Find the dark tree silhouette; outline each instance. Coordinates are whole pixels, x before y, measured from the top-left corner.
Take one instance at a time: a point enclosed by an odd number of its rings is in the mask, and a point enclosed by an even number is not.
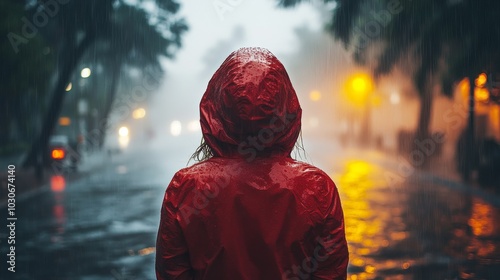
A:
[[[373,69],[375,76],[389,73],[396,65],[415,69],[411,73],[421,101],[421,106],[416,137],[423,138],[428,135],[432,102],[432,84],[441,83],[444,95],[451,96],[453,85],[465,77],[473,79],[482,71],[491,72],[499,71],[500,59],[500,24],[498,24],[498,11],[500,11],[500,1],[490,0],[422,0],[418,1],[404,0],[323,0],[330,6],[335,6],[331,11],[331,19],[327,26],[329,32],[344,43],[347,48],[352,50],[355,61],[361,64],[375,61]],[[279,0],[279,4],[287,8],[304,1],[298,0]],[[377,49],[375,57],[371,57],[373,48]],[[411,66],[405,65],[410,60]]]
[[[11,0],[0,1],[0,33],[4,39],[0,45],[0,83],[2,87],[0,94],[0,127],[4,130],[0,134],[0,149],[3,153],[17,151],[25,145],[28,140],[33,138],[32,134],[35,130],[37,114],[43,111],[48,97],[44,89],[48,86],[51,74],[54,69],[54,57],[46,40],[41,36],[34,36],[30,38],[29,43],[17,45],[16,36],[20,36],[23,24],[22,18],[25,14],[23,3]],[[26,115],[26,110],[33,113]]]
[[[59,58],[57,80],[53,90],[50,105],[44,118],[40,135],[35,139],[25,160],[25,165],[40,164],[39,158],[45,159],[44,152],[48,145],[49,138],[54,129],[62,107],[65,95],[65,89],[78,63],[89,47],[99,42],[109,42],[110,46],[118,47],[113,50],[116,54],[116,63],[120,63],[118,59],[124,59],[117,53],[126,52],[126,48],[140,51],[144,50],[143,55],[143,61],[157,59],[160,54],[171,58],[176,47],[180,46],[180,36],[187,28],[185,22],[175,16],[179,8],[179,4],[173,0],[155,0],[156,10],[154,15],[144,12],[142,6],[143,1],[138,1],[137,5],[131,6],[120,0],[74,0],[59,6],[59,10],[53,17],[50,25],[41,32],[51,40]],[[37,1],[31,8],[32,14],[44,9],[45,1]],[[139,22],[139,26],[144,27],[145,17],[152,28],[130,28]],[[128,10],[129,14],[123,14],[124,9]],[[157,41],[160,36],[164,41]],[[123,51],[118,49],[124,47]]]

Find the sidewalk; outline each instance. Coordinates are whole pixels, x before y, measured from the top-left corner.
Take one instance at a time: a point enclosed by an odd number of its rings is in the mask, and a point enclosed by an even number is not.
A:
[[[497,207],[500,207],[500,182],[497,182],[498,185],[482,186],[475,180],[471,180],[471,182],[464,182],[459,174],[456,170],[455,163],[453,160],[438,157],[436,158],[432,158],[429,165],[426,169],[419,171],[421,180],[425,182],[430,182],[469,194],[477,196]]]
[[[436,156],[434,157],[430,157],[427,165],[422,168],[417,168],[413,166],[414,173],[410,178],[425,183],[430,183],[479,197],[497,207],[500,207],[500,190],[499,186],[481,186],[476,180],[472,180],[469,182],[463,181],[457,170],[455,162],[453,158],[447,158],[444,156]],[[389,155],[387,160],[391,162],[390,166],[393,168],[397,168],[402,164],[403,160],[402,156],[395,153]],[[374,152],[385,154],[379,151]]]

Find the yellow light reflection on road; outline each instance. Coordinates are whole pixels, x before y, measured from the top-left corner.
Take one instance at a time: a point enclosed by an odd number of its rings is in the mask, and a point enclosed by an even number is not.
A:
[[[374,266],[370,265],[369,265],[367,266],[366,266],[365,270],[366,272],[371,274],[375,273],[376,269]]]
[[[61,192],[65,190],[65,183],[66,185],[65,179],[63,176],[59,175],[54,175],[50,178],[50,182],[51,190],[54,192]]]
[[[472,208],[472,213],[468,223],[471,226],[473,234],[477,236],[490,236],[494,232],[495,228],[494,212],[494,208],[490,205],[479,200],[475,199]]]
[[[373,212],[368,203],[367,196],[367,191],[373,186],[373,182],[369,178],[370,173],[374,170],[375,166],[363,161],[352,160],[347,162],[345,166],[345,170],[340,177],[339,186],[339,191],[345,195],[342,201],[345,218],[346,228],[346,237],[351,245],[357,244],[361,246],[364,240],[369,240],[380,231],[380,222],[374,218]],[[371,251],[362,245],[363,248],[351,248],[350,252],[355,252],[355,254],[367,254]]]
[[[376,259],[371,256],[392,244],[408,237],[407,233],[401,225],[400,210],[391,208],[395,204],[390,200],[395,198],[386,194],[389,189],[387,182],[383,176],[384,170],[380,167],[367,161],[350,159],[344,161],[342,173],[335,178],[342,201],[342,207],[344,212],[346,237],[349,245],[350,259],[350,266],[355,267],[348,279],[372,279],[377,275],[377,271],[385,269],[401,269],[408,260],[404,259],[397,261]],[[387,229],[395,226],[402,230]],[[374,200],[378,204],[373,204]]]
[[[496,259],[500,254],[500,247],[493,240],[500,235],[500,224],[498,223],[500,215],[500,209],[493,206],[478,198],[473,198],[472,201],[471,215],[468,221],[468,223],[471,228],[474,238],[472,238],[468,247],[468,252],[479,259],[486,260]]]

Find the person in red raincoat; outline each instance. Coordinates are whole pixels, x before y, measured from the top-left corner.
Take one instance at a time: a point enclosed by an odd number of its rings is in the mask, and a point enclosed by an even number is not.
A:
[[[348,250],[345,236],[343,214],[337,189],[330,177],[317,167],[292,159],[290,154],[296,143],[301,130],[301,108],[287,73],[280,61],[265,48],[242,48],[230,54],[213,76],[200,103],[200,120],[204,141],[195,154],[202,157],[201,162],[177,172],[167,188],[161,210],[161,217],[156,247],[156,277],[161,280],[174,279],[218,280],[345,279],[348,262]]]

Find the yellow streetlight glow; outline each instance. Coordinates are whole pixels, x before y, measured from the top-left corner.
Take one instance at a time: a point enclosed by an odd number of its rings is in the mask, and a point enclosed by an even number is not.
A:
[[[91,71],[90,68],[83,68],[81,71],[81,77],[83,78],[87,78],[91,75]]]
[[[373,90],[373,82],[371,76],[367,74],[362,73],[358,73],[351,76],[347,81],[345,85],[345,91],[347,95],[349,101],[357,105],[363,105],[370,100],[367,99]]]
[[[119,136],[123,137],[127,137],[129,134],[129,129],[127,127],[123,126],[121,127],[120,127],[118,131],[119,135]]]
[[[487,75],[485,73],[481,73],[475,81],[475,85],[479,87],[483,87],[486,84],[487,80]]]
[[[487,75],[483,73],[479,75],[479,77],[475,80],[474,97],[476,101],[486,102],[489,100],[490,96],[488,89],[484,87],[486,83],[487,79]],[[469,78],[465,78],[460,81],[460,82],[458,86],[459,87],[462,98],[466,99],[469,98],[470,87]]]
[[[65,90],[68,92],[69,91],[72,89],[72,83],[70,82],[67,86]]]
[[[366,92],[368,87],[367,81],[363,78],[361,77],[355,77],[352,82],[352,89],[356,92]]]
[[[321,93],[319,91],[315,90],[314,90],[310,92],[309,96],[312,101],[319,101],[321,98]]]
[[[134,110],[132,114],[132,117],[135,119],[139,119],[144,118],[146,114],[146,110],[143,108],[139,108],[135,110]]]
[[[474,92],[475,96],[475,98],[478,102],[479,101],[485,102],[488,101],[489,97],[489,91],[485,88],[475,88]]]

